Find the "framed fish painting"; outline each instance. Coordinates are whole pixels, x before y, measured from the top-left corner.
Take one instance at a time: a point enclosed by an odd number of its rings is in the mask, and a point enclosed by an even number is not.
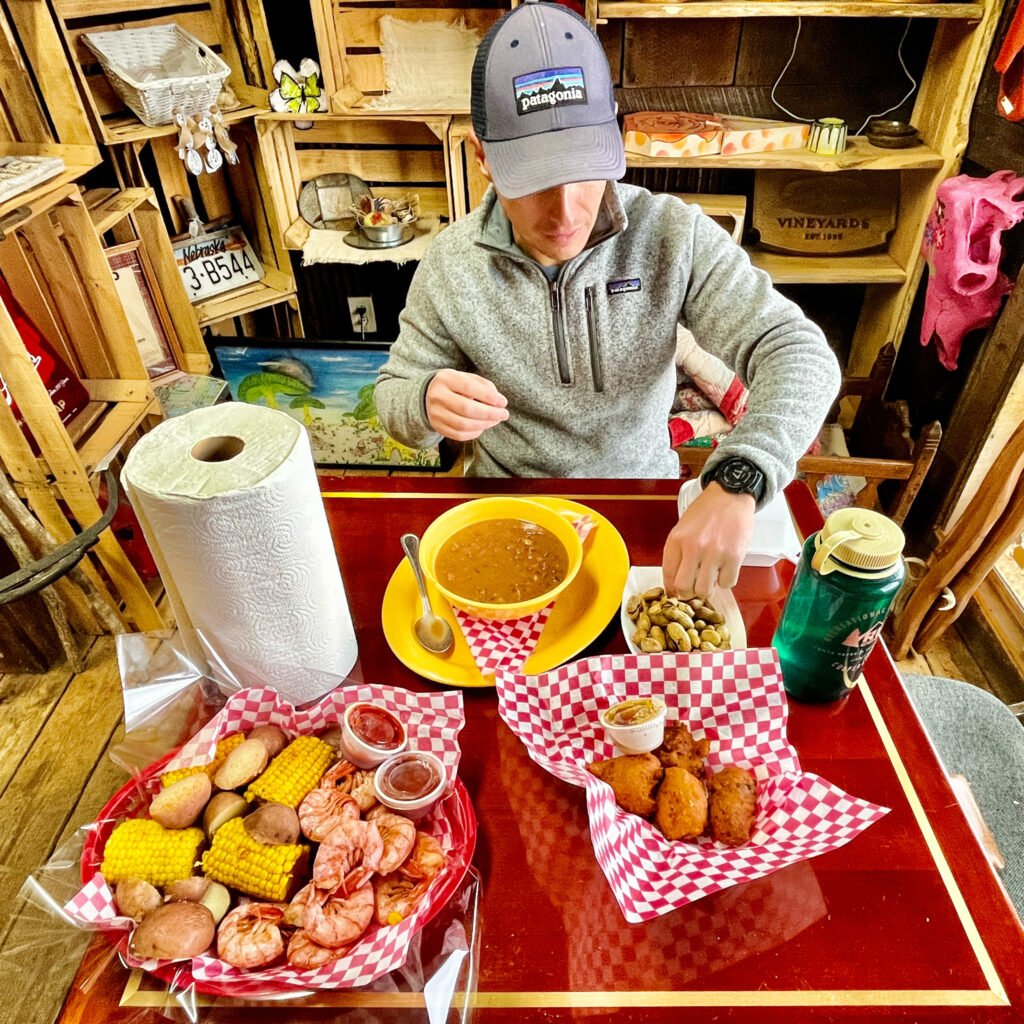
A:
[[[209,337],[208,346],[215,364],[215,374],[227,381],[232,400],[279,409],[303,423],[308,431],[316,464],[325,467],[439,471],[449,468],[453,459],[448,451],[437,447],[415,450],[390,437],[379,422],[373,394],[379,370],[388,359],[389,343],[358,343],[246,337]]]

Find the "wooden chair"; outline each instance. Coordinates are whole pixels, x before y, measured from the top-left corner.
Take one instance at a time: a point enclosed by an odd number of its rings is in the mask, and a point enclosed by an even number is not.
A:
[[[884,393],[895,358],[895,347],[890,343],[882,349],[868,377],[844,380],[834,412],[842,398],[856,396],[861,398],[852,426],[847,432],[850,456],[804,455],[796,466],[813,490],[829,474],[864,477],[868,484],[856,495],[855,504],[860,507],[877,508],[899,524],[903,523],[933,461],[941,436],[941,426],[936,420],[925,427],[916,441],[912,437],[908,406],[904,400],[885,402]],[[681,464],[698,476],[713,449],[683,447],[676,448]],[[888,481],[894,481],[895,492],[881,497],[878,489]]]
[[[928,568],[893,623],[892,654],[898,660],[905,657],[912,644],[922,654],[960,615],[974,593],[997,561],[1024,529],[1024,426],[1023,422],[1016,429],[988,472],[966,510],[929,559]],[[948,586],[956,600],[952,607],[942,608],[939,598]]]

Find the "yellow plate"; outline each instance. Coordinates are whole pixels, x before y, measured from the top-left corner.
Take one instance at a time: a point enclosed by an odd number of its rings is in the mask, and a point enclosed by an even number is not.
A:
[[[569,660],[598,636],[618,612],[629,567],[629,556],[621,536],[609,521],[588,507],[565,499],[530,495],[531,499],[557,510],[591,515],[597,524],[585,542],[583,563],[573,582],[557,599],[534,652],[525,664],[524,671],[533,674],[547,671]],[[413,573],[406,559],[402,559],[389,581],[382,604],[382,622],[385,638],[398,660],[421,676],[445,684],[464,687],[494,686],[494,676],[483,677],[477,668],[451,607],[428,587],[434,612],[451,623],[455,636],[453,648],[444,655],[431,654],[418,645],[413,632],[413,624],[422,611]]]

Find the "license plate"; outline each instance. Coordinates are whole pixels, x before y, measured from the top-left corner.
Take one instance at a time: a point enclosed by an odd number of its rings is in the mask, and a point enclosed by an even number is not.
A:
[[[240,227],[226,227],[205,234],[200,237],[174,243],[173,247],[187,292],[193,303],[260,280],[266,272]]]

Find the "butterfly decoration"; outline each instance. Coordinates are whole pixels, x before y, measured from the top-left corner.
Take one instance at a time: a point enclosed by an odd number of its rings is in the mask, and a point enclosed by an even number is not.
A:
[[[287,60],[278,61],[272,70],[279,87],[269,94],[270,107],[276,112],[306,113],[315,113],[322,110],[322,96],[319,76],[321,70],[317,62],[307,57],[302,60],[297,72]]]

